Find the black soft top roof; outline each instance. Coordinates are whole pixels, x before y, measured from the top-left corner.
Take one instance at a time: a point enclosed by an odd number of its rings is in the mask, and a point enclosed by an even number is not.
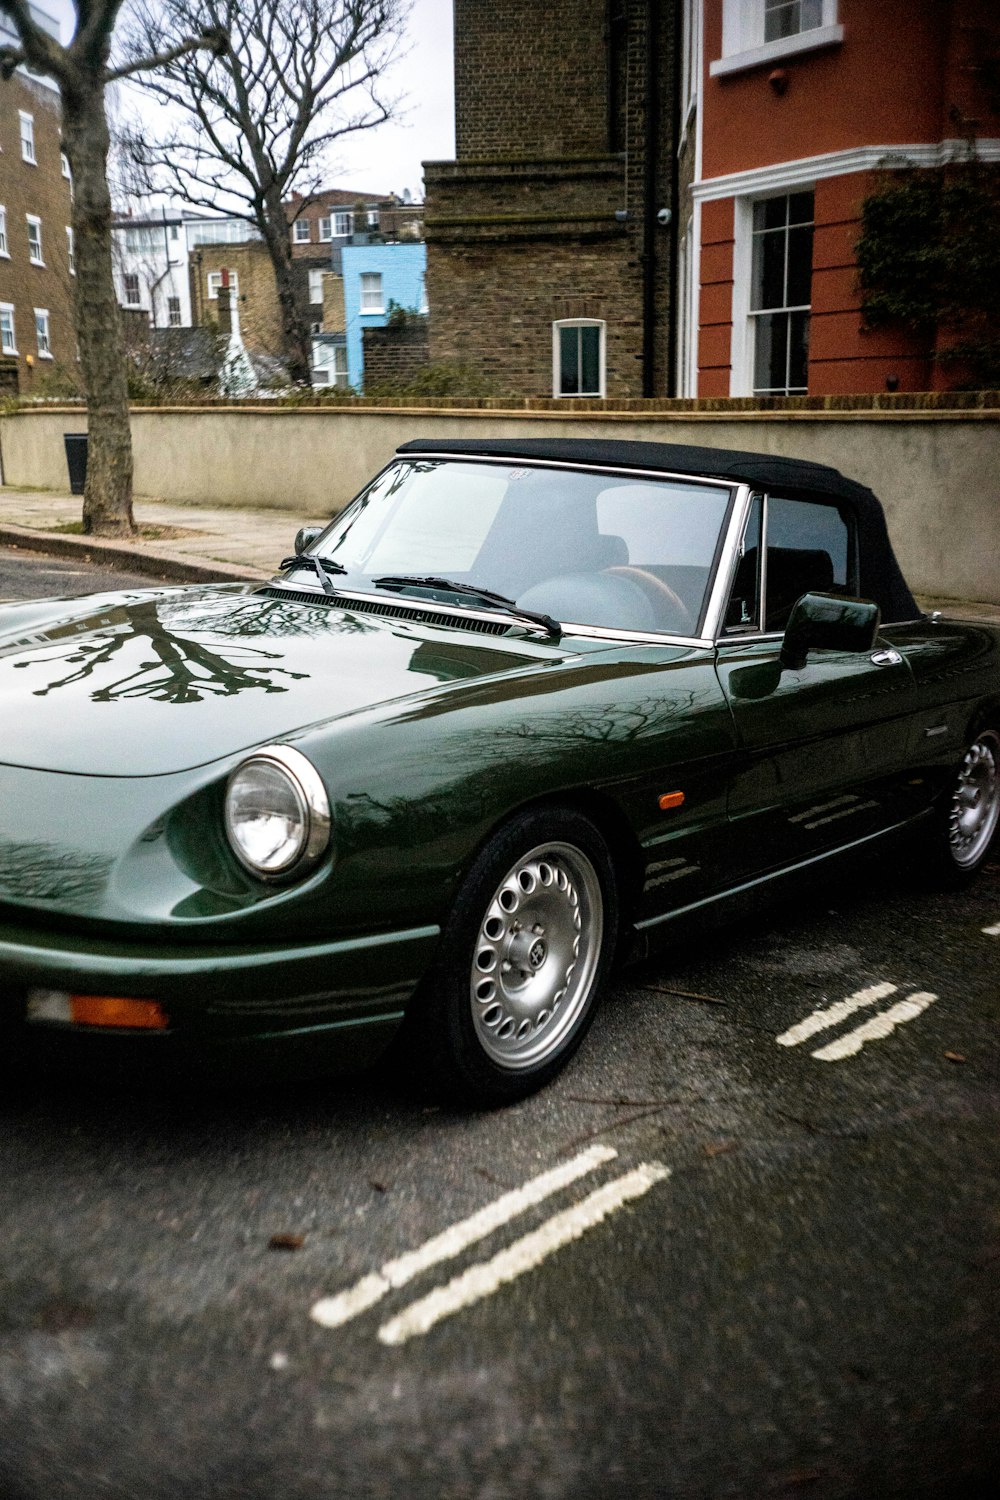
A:
[[[798,497],[814,496],[847,503],[857,517],[861,596],[878,601],[884,622],[912,620],[921,616],[893,553],[881,505],[870,489],[842,475],[833,467],[808,461],[737,450],[689,445],[590,439],[509,439],[485,438],[479,439],[415,439],[398,447],[399,454],[420,453],[455,457],[472,456],[540,460],[600,467],[632,468],[711,477],[758,486],[773,493]]]

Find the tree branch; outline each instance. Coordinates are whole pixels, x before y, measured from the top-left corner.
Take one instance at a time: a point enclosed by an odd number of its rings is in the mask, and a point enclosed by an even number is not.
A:
[[[229,49],[229,37],[222,31],[211,27],[197,37],[190,37],[173,47],[159,53],[143,57],[109,70],[105,76],[108,83],[115,82],[142,72],[159,70],[187,55],[199,50],[208,50],[216,57],[222,57]]]

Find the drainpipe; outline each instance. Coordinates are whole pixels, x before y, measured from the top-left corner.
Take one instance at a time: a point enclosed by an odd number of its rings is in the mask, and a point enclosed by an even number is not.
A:
[[[659,121],[658,63],[658,0],[647,0],[645,24],[646,75],[645,110],[644,210],[642,260],[643,274],[643,327],[642,350],[643,396],[648,398],[655,394],[655,353],[657,204],[656,199]]]

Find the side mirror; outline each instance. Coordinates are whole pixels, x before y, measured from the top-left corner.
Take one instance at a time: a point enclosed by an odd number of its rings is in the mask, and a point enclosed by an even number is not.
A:
[[[297,556],[304,553],[325,528],[321,526],[316,525],[301,527],[296,534],[294,544],[294,551]]]
[[[799,671],[805,664],[809,650],[818,649],[863,653],[874,650],[880,625],[880,608],[873,602],[818,593],[806,593],[793,606],[785,632],[780,655],[782,666]]]

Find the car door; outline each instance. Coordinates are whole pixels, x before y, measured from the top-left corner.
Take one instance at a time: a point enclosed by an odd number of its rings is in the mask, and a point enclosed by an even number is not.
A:
[[[742,754],[728,791],[734,876],[748,876],[804,860],[884,830],[904,816],[910,714],[915,706],[912,673],[902,655],[880,638],[872,652],[812,650],[801,670],[789,669],[781,661],[783,631],[795,601],[808,591],[855,595],[858,575],[857,530],[850,506],[825,500],[758,495],[752,498],[722,636],[717,645],[717,670],[732,713]]]

